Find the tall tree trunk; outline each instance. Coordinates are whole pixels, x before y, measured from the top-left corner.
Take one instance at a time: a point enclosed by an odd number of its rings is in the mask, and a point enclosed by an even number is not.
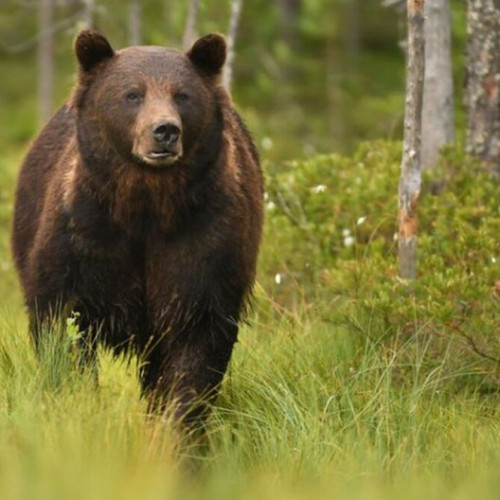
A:
[[[454,142],[454,122],[453,89],[451,54],[451,15],[450,0],[426,0],[425,11],[425,70],[423,108],[422,137],[422,169],[430,169],[436,166],[440,149],[445,145]]]
[[[417,248],[417,209],[419,200],[421,184],[421,131],[422,109],[425,66],[424,9],[424,0],[408,0],[407,4],[408,14],[408,52],[403,151],[399,189],[399,276],[404,279],[415,279],[417,266],[416,252]]]
[[[85,28],[92,28],[94,25],[94,18],[95,0],[83,0],[84,9],[83,10],[83,22],[85,26]]]
[[[298,20],[299,20],[302,3],[302,0],[277,0],[277,5],[279,10],[281,23],[281,35],[290,48],[296,46],[297,38]]]
[[[342,11],[342,17],[344,21],[343,32],[343,36],[345,49],[345,53],[347,57],[347,63],[344,67],[354,74],[359,70],[359,57],[361,41],[360,40],[360,16],[358,0],[343,0]]]
[[[38,121],[40,126],[46,123],[50,117],[52,112],[53,94],[53,73],[54,69],[53,58],[53,0],[39,0],[38,5],[38,108]]]
[[[140,45],[142,41],[141,33],[142,17],[142,5],[141,0],[130,0],[129,9],[129,44],[134,46],[135,45]]]
[[[225,66],[223,77],[223,84],[229,92],[231,88],[232,77],[235,55],[235,43],[239,25],[239,22],[241,15],[243,0],[231,0],[231,10],[229,26],[227,38],[227,60]]]
[[[467,148],[468,152],[482,159],[487,169],[500,173],[500,0],[467,0],[467,81],[466,96],[467,118]]]
[[[332,139],[332,148],[340,151],[345,144],[345,134],[346,130],[345,117],[345,105],[343,97],[342,81],[343,79],[342,67],[340,63],[339,49],[331,36],[326,40],[326,69],[325,73],[326,79],[325,84],[327,96],[327,114],[329,121],[329,133]]]
[[[196,22],[199,6],[199,0],[190,0],[188,10],[185,28],[183,39],[183,46],[185,50],[189,49],[191,45],[192,45],[196,38]]]

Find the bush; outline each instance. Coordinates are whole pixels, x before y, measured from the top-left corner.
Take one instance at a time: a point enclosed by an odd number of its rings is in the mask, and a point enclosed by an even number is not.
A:
[[[425,175],[419,209],[418,260],[418,279],[414,284],[401,281],[397,276],[397,196],[401,147],[398,143],[373,142],[363,144],[352,158],[329,155],[269,167],[267,187],[267,250],[262,259],[261,282],[272,296],[278,308],[295,308],[302,304],[311,307],[326,321],[351,325],[365,337],[382,344],[397,337],[407,342],[408,338],[431,345],[426,351],[430,367],[448,351],[451,366],[462,364],[468,374],[479,375],[488,388],[497,381],[496,371],[500,360],[500,238],[500,184],[460,151],[446,151],[438,169]]]

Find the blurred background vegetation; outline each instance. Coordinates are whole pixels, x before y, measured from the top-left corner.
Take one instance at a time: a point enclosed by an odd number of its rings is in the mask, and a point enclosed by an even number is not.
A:
[[[264,158],[274,161],[304,157],[314,154],[334,151],[344,153],[352,152],[360,141],[375,138],[400,139],[402,127],[404,95],[405,55],[399,44],[405,37],[405,15],[394,8],[383,7],[382,0],[283,0],[279,1],[254,0],[244,2],[236,44],[233,92],[236,103],[255,135]],[[37,2],[28,0],[3,0],[0,9],[0,117],[0,148],[21,149],[36,131],[37,39]],[[58,0],[54,14],[55,54],[55,89],[54,108],[64,102],[73,83],[75,67],[71,43],[76,33],[83,25],[84,11],[83,3],[75,0]],[[189,2],[173,0],[153,0],[142,3],[142,43],[181,47]],[[109,37],[116,49],[128,45],[129,2],[94,1],[93,25]],[[453,1],[453,55],[456,62],[455,81],[458,123],[464,121],[461,103],[464,76],[465,10],[460,0]],[[196,26],[198,34],[214,31],[227,33],[230,9],[229,2],[207,1],[200,2]]]

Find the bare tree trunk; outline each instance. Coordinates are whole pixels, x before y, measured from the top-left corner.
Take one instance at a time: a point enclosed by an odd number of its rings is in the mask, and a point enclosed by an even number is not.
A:
[[[436,166],[439,156],[440,149],[445,145],[454,142],[454,120],[453,87],[451,52],[451,15],[450,0],[426,0],[425,11],[425,70],[423,108],[422,137],[422,169],[430,169]]]
[[[46,123],[50,117],[52,112],[53,94],[53,74],[54,70],[53,57],[53,34],[52,30],[53,18],[53,0],[39,0],[38,5],[38,108],[38,121],[40,126]]]
[[[185,28],[183,39],[183,46],[185,50],[189,49],[195,40],[196,38],[196,22],[199,6],[199,0],[190,0],[188,10]]]
[[[302,5],[302,0],[277,0],[277,5],[280,13],[281,23],[281,35],[288,45],[290,47],[296,46],[298,22]]]
[[[130,45],[140,45],[142,41],[141,33],[142,17],[142,5],[141,0],[131,0],[129,7],[129,41]]]
[[[328,110],[327,115],[329,119],[329,133],[332,139],[332,146],[334,150],[340,150],[345,143],[345,109],[344,100],[342,97],[342,83],[343,75],[340,63],[339,50],[335,42],[331,38],[326,41],[326,69],[325,73],[326,77],[326,82],[327,102]]]
[[[85,28],[92,28],[94,25],[94,17],[95,1],[93,0],[83,0],[84,9],[83,12],[83,22],[85,26]]]
[[[223,86],[230,92],[231,86],[235,54],[235,42],[238,30],[242,7],[243,0],[231,0],[231,12],[227,40],[227,57],[223,77]]]
[[[424,0],[407,0],[408,16],[408,52],[403,151],[399,189],[399,276],[404,279],[415,279],[417,264],[416,258],[417,244],[417,209],[419,200],[421,184],[421,128],[425,62],[424,14]]]
[[[344,42],[347,58],[347,63],[345,66],[352,73],[356,73],[359,67],[360,39],[360,20],[359,5],[358,0],[343,0],[343,11],[342,16],[344,20],[343,34]]]
[[[468,152],[482,159],[487,169],[500,173],[500,0],[468,0],[467,19],[467,81],[466,96],[467,118],[467,148]]]

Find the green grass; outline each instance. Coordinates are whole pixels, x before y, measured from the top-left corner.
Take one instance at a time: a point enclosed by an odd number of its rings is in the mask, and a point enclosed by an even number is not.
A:
[[[1,500],[106,499],[313,499],[436,499],[497,498],[500,485],[500,418],[496,365],[468,351],[462,339],[443,333],[447,322],[457,320],[466,333],[479,333],[478,344],[491,337],[489,354],[496,352],[498,298],[492,292],[497,268],[489,261],[499,251],[495,210],[498,188],[472,170],[454,171],[461,159],[448,158],[456,183],[439,199],[424,196],[421,246],[425,273],[413,295],[387,271],[395,264],[391,253],[392,231],[387,222],[389,192],[396,147],[392,145],[366,144],[354,159],[324,158],[293,164],[291,170],[271,174],[270,184],[286,189],[269,212],[255,303],[248,325],[244,325],[220,396],[208,423],[206,443],[182,442],[170,422],[159,416],[148,415],[137,384],[137,365],[101,352],[99,388],[88,373],[79,373],[65,349],[47,339],[45,357],[36,360],[27,335],[27,323],[8,248],[15,170],[20,154],[5,155],[0,166],[0,401],[0,496]],[[370,216],[356,231],[356,248],[341,248],[341,231],[360,215]],[[289,201],[289,208],[303,214],[304,224],[287,224],[278,200]],[[443,203],[460,231],[458,239],[437,216]],[[447,295],[460,305],[466,299],[471,305],[464,313],[445,305]],[[326,181],[325,171],[333,182],[321,196],[309,187]],[[272,281],[276,272],[284,274],[280,286]],[[362,189],[356,187],[350,176],[361,179]]]
[[[139,398],[134,366],[102,355],[100,387],[98,391],[88,376],[79,374],[57,355],[42,363],[35,360],[25,332],[25,323],[4,315],[0,327],[0,495],[1,499],[46,498],[77,499],[104,498],[299,498],[458,498],[494,498],[499,478],[500,452],[499,414],[495,403],[469,391],[459,394],[450,389],[454,375],[445,372],[446,357],[431,373],[423,371],[421,364],[428,346],[369,344],[351,331],[334,328],[315,319],[312,313],[261,320],[257,309],[252,327],[244,327],[230,370],[208,428],[208,447],[176,446],[178,439],[167,421],[147,415],[144,403]],[[400,384],[399,371],[407,362],[407,348],[413,351],[413,363],[405,384]],[[187,472],[186,462],[196,466],[197,473]]]

